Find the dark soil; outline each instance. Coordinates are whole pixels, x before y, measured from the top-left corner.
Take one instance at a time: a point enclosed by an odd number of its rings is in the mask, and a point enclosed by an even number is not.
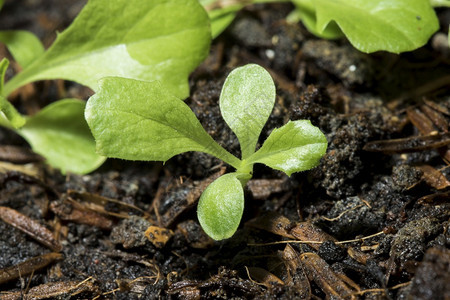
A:
[[[246,207],[240,228],[231,239],[215,243],[204,234],[196,218],[196,202],[203,189],[227,167],[206,154],[190,153],[173,158],[167,164],[110,160],[98,170],[88,175],[62,174],[40,162],[25,164],[14,156],[4,155],[0,168],[0,212],[13,217],[18,212],[26,216],[24,222],[37,222],[40,227],[29,234],[12,227],[5,216],[0,223],[0,299],[158,299],[245,299],[249,298],[266,299],[450,299],[449,168],[449,163],[450,59],[448,46],[439,42],[445,32],[438,33],[426,47],[400,55],[377,53],[369,55],[358,52],[344,40],[326,41],[315,38],[299,24],[288,24],[284,19],[292,8],[289,4],[251,6],[242,11],[232,25],[213,43],[210,56],[190,77],[191,95],[187,102],[213,138],[237,156],[239,152],[237,140],[220,116],[218,100],[224,79],[233,68],[249,63],[258,63],[270,71],[276,83],[278,96],[273,113],[262,134],[262,139],[289,120],[309,119],[326,134],[329,144],[327,153],[315,169],[288,177],[263,166],[256,166],[246,192]],[[54,40],[56,30],[62,31],[77,14],[85,1],[11,1],[6,2],[0,13],[0,29],[23,29],[33,31],[48,46]],[[10,99],[22,112],[30,114],[52,101],[68,96],[86,99],[92,92],[71,82],[50,81],[36,83],[22,89]],[[28,146],[20,137],[2,127],[0,131],[0,145],[16,146],[19,154],[27,153]],[[439,12],[444,31],[448,29],[450,14],[447,9]],[[10,57],[2,45],[0,55]],[[18,71],[13,65],[6,77]]]

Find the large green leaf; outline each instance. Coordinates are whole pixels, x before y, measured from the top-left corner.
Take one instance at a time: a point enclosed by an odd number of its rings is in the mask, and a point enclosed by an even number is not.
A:
[[[4,80],[5,74],[9,64],[9,61],[4,57],[0,62],[0,124],[1,126],[17,128],[23,126],[25,123],[25,119],[21,115],[8,100],[4,97],[2,95],[4,87]]]
[[[105,158],[98,155],[95,151],[95,142],[83,116],[83,112],[85,107],[85,102],[77,99],[65,99],[52,103],[35,115],[29,118],[24,126],[17,132],[24,137],[30,144],[34,151],[44,156],[49,164],[60,169],[64,173],[68,171],[76,173],[87,173],[97,168],[104,162]]]
[[[314,32],[323,33],[330,23],[335,21],[355,48],[367,53],[383,50],[395,53],[413,50],[425,44],[433,33],[438,29],[439,25],[436,15],[428,0],[314,0],[316,25]],[[299,6],[311,4],[311,0],[292,0]],[[307,27],[312,27],[311,19],[306,21],[310,23]]]
[[[90,0],[71,25],[56,40],[46,53],[6,84],[5,89],[6,94],[20,86],[35,80],[60,78],[75,81],[97,90],[99,79],[108,76],[117,76],[145,80],[160,80],[176,97],[183,98],[189,95],[187,78],[190,72],[209,54],[210,32],[208,16],[197,0]]]
[[[239,166],[240,161],[216,143],[207,133],[201,125],[195,115],[185,103],[169,93],[157,82],[148,82],[116,77],[102,79],[97,93],[88,100],[85,115],[87,121],[96,140],[98,152],[105,156],[133,160],[165,161],[175,155],[189,151],[200,151],[214,155],[235,167]]]
[[[44,53],[44,48],[42,44],[38,38],[32,33],[27,31],[19,30],[10,30],[8,31],[0,31],[0,42],[4,43],[8,48],[14,58],[19,65],[23,68],[27,67],[31,63]]]
[[[243,188],[235,173],[230,173],[222,176],[217,179],[211,184],[207,188],[203,193],[200,198],[197,210],[198,219],[205,232],[212,238],[216,240],[221,240],[231,237],[236,231],[242,218],[244,207],[244,197]]]
[[[325,154],[327,147],[327,141],[325,136],[317,127],[313,126],[309,120],[299,120],[297,121],[290,121],[280,128],[273,130],[261,148],[256,153],[249,157],[246,163],[263,163],[270,167],[285,172],[289,177],[292,173],[310,169],[318,165],[320,158]]]
[[[225,121],[237,136],[241,145],[242,159],[246,158],[255,152],[256,145],[262,129],[267,121],[273,108],[275,100],[276,94],[275,86],[271,76],[262,66],[251,64],[236,69],[231,72],[225,82],[220,97],[220,107],[221,113]]]

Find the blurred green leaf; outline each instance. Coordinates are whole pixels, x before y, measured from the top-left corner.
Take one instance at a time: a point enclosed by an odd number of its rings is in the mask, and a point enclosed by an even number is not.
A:
[[[104,162],[105,158],[97,154],[95,150],[95,141],[83,117],[83,113],[85,106],[85,102],[77,99],[63,99],[49,105],[33,116],[27,119],[26,124],[17,132],[21,135],[29,142],[35,152],[44,156],[49,164],[60,169],[64,173],[68,172],[81,173],[87,173],[96,169]]]
[[[19,65],[23,68],[27,67],[31,63],[44,53],[44,48],[42,44],[38,38],[32,33],[27,31],[17,30],[10,30],[8,31],[0,31],[0,42],[4,43],[8,48],[14,58]]]
[[[150,81],[157,80],[161,82],[176,96],[185,99],[189,94],[187,78],[191,71],[208,55],[211,37],[208,16],[197,0],[114,0],[90,0],[70,26],[58,36],[53,45],[39,58],[8,82],[5,86],[5,93],[8,94],[18,87],[30,82],[43,79],[65,79],[75,81],[96,90],[99,79],[108,76],[118,76]]]
[[[306,27],[318,35],[327,36],[327,30],[335,29],[334,21],[342,31],[353,46],[361,51],[369,53],[381,50],[397,53],[414,50],[424,45],[439,26],[437,18],[429,0],[322,0],[292,0],[304,13],[304,22]]]

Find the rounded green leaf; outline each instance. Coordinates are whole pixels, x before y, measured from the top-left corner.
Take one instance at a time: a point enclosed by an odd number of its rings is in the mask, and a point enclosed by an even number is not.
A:
[[[17,132],[24,137],[30,144],[35,152],[40,154],[46,158],[48,163],[52,166],[61,169],[62,172],[87,173],[96,169],[104,162],[105,158],[97,154],[95,150],[95,142],[83,116],[83,112],[85,107],[85,102],[77,99],[65,99],[53,103],[47,106],[35,115],[27,119],[26,124]]]
[[[65,79],[75,81],[96,90],[100,77],[117,76],[149,81],[156,80],[161,81],[175,96],[185,99],[189,94],[188,75],[208,55],[211,37],[208,15],[197,0],[90,0],[71,25],[59,35],[53,45],[39,58],[8,82],[5,86],[6,95],[20,86],[33,81],[45,79]]]
[[[175,155],[189,151],[199,151],[211,154],[234,166],[239,166],[239,160],[224,149],[213,140],[204,129],[190,108],[184,102],[172,95],[157,82],[148,82],[116,77],[101,79],[99,91],[88,100],[85,112],[85,117],[94,136],[97,144],[97,149],[101,154],[111,157],[133,160],[165,161]]]
[[[276,94],[275,86],[271,76],[263,67],[254,64],[250,64],[234,70],[229,74],[224,84],[220,97],[220,108],[223,118],[236,135],[241,145],[242,158],[244,159],[254,153],[259,136],[273,108],[275,100]]]
[[[248,158],[247,163],[263,163],[270,167],[285,172],[289,177],[292,173],[310,169],[318,165],[321,157],[325,154],[327,147],[327,142],[326,138],[319,128],[313,126],[309,120],[299,120],[297,121],[290,121],[280,128],[273,130],[261,148],[255,154]]]
[[[209,236],[215,240],[221,240],[231,237],[236,231],[240,223],[243,214],[244,206],[244,196],[242,184],[237,178],[237,173],[230,173],[222,176],[217,179],[211,184],[207,188],[203,193],[200,198],[197,211],[198,218],[201,225],[204,230]]]

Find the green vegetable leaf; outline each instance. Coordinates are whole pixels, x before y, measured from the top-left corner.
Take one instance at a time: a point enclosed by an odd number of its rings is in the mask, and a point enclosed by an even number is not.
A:
[[[318,165],[321,157],[325,154],[327,147],[327,141],[325,136],[317,127],[313,126],[309,120],[299,120],[297,121],[290,121],[280,128],[273,130],[261,148],[254,154],[248,158],[247,163],[263,163],[270,167],[285,172],[289,177],[292,173],[310,169]]]
[[[239,139],[243,160],[254,153],[259,136],[273,108],[275,100],[276,94],[275,86],[270,75],[265,69],[258,65],[251,64],[236,69],[231,72],[225,82],[220,97],[220,108],[223,118]]]
[[[450,0],[430,0],[430,4],[434,7],[450,7]]]
[[[214,39],[221,34],[234,20],[238,11],[244,6],[242,5],[238,5],[221,10],[213,10],[208,13],[211,23],[211,34]]]
[[[316,25],[317,24],[315,6],[313,0],[292,0],[297,7],[297,9],[288,17],[292,20],[289,21],[295,21],[294,18],[297,14],[300,19],[308,30],[312,33],[322,38],[330,39],[334,39],[339,38],[343,36],[342,32],[335,22],[330,22],[324,30],[317,30]]]
[[[210,19],[211,25],[211,33],[213,38],[216,38],[218,36],[232,23],[236,16],[238,11],[245,7],[247,5],[254,3],[286,2],[290,0],[242,0],[234,1],[212,0],[198,0],[204,7],[208,13]]]
[[[210,42],[210,32],[208,16],[197,0],[96,0],[89,1],[74,21],[56,40],[46,53],[6,84],[4,92],[9,93],[20,86],[35,80],[60,78],[75,81],[97,90],[99,79],[108,76],[117,76],[150,81],[159,79],[176,97],[185,98],[189,93],[187,77],[192,70],[208,55]]]
[[[9,65],[9,61],[4,57],[0,62],[0,125],[7,127],[19,128],[25,124],[25,119],[21,115],[7,99],[3,97],[4,79],[6,71]]]
[[[244,197],[243,188],[235,173],[230,173],[222,176],[217,179],[211,184],[206,189],[201,196],[198,204],[197,213],[200,224],[206,233],[212,238],[216,240],[222,240],[230,237],[236,232],[243,214],[244,206]]]
[[[38,38],[32,33],[27,31],[19,30],[11,30],[9,31],[0,31],[0,42],[4,43],[8,48],[14,58],[19,65],[23,68],[27,67],[31,63],[44,53],[44,48],[42,44]]]
[[[101,79],[98,92],[88,100],[85,116],[97,143],[97,151],[105,156],[133,160],[148,160],[165,161],[175,155],[189,151],[201,151],[215,156],[236,167],[241,162],[215,142],[204,129],[194,114],[185,103],[169,93],[157,82],[147,82],[115,77]]]
[[[315,16],[305,17],[304,21],[306,26],[314,33],[324,34],[331,24],[335,21],[354,47],[364,52],[372,52],[383,50],[395,53],[413,50],[424,45],[439,26],[436,15],[430,4],[430,0],[394,0],[390,1],[356,0],[305,0],[292,0],[299,6],[312,8],[311,2],[314,6]],[[311,9],[304,14],[312,14]]]
[[[246,4],[236,2],[225,6],[217,0],[199,0],[208,13],[210,19],[211,27],[211,34],[214,39],[227,28],[231,24],[235,17],[238,11],[243,8]]]
[[[27,123],[18,131],[30,144],[34,151],[46,157],[49,164],[60,169],[64,173],[68,171],[78,173],[87,173],[97,168],[104,162],[105,158],[98,155],[95,151],[95,142],[83,117],[83,113],[85,106],[85,102],[77,99],[65,99],[50,104],[35,115],[27,119]]]

